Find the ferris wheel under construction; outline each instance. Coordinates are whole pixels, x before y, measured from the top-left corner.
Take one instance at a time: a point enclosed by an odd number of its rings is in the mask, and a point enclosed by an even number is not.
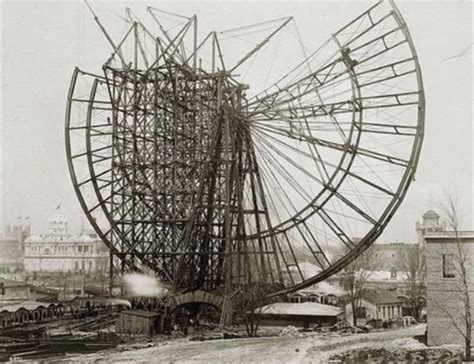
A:
[[[414,45],[406,24],[394,3],[382,1],[375,4],[334,33],[322,46],[311,52],[302,46],[302,57],[292,65],[296,58],[286,52],[285,71],[270,80],[269,69],[280,71],[270,63],[259,63],[258,57],[290,29],[295,30],[294,19],[289,17],[209,34],[199,41],[197,16],[187,17],[148,7],[150,26],[127,9],[124,21],[128,28],[121,39],[113,39],[92,9],[95,20],[112,48],[112,53],[98,73],[75,68],[69,89],[65,125],[66,149],[70,174],[81,205],[91,224],[111,251],[112,274],[150,269],[177,294],[199,290],[212,292],[225,287],[254,282],[274,284],[273,296],[288,293],[322,281],[342,269],[370,246],[385,228],[401,203],[415,174],[423,140],[425,101],[420,67]],[[250,79],[244,79],[242,70],[263,64]],[[318,269],[308,275],[302,265],[309,258]],[[248,47],[229,46],[227,42],[240,41]],[[302,45],[297,31],[293,38],[296,46]]]

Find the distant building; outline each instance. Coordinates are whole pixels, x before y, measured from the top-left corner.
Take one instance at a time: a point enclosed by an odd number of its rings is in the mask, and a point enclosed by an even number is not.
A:
[[[77,272],[90,273],[107,272],[109,257],[108,251],[102,241],[94,233],[82,233],[76,236],[72,235],[69,231],[69,225],[67,220],[62,214],[58,213],[50,221],[50,226],[48,234],[44,235],[34,235],[25,240],[24,249],[24,263],[25,271],[30,272],[52,273],[53,272]]]
[[[4,303],[8,301],[19,301],[28,300],[30,296],[30,289],[28,284],[22,282],[1,278],[0,279],[0,302]]]
[[[454,232],[433,230],[425,233],[424,242],[426,249],[426,260],[427,276],[426,280],[427,290],[427,337],[428,345],[456,344],[463,345],[464,339],[458,329],[464,330],[463,316],[465,312],[463,300],[461,278],[459,274],[459,255]],[[472,311],[470,317],[474,317],[474,272],[474,232],[458,232],[462,251],[467,257],[466,264]]]
[[[331,284],[326,281],[323,281],[304,289],[288,294],[287,298],[290,303],[295,303],[314,302],[332,305],[337,305],[339,302],[339,298],[345,294],[344,290],[335,282]]]
[[[378,289],[384,291],[388,290],[402,292],[406,291],[407,281],[407,272],[401,271],[394,267],[389,271],[372,271],[369,273],[365,273],[368,275],[366,281],[365,288],[377,290]]]
[[[23,269],[23,246],[25,239],[30,236],[30,225],[6,225],[3,232],[0,232],[0,272],[9,273],[19,269]]]
[[[374,270],[391,272],[393,276],[392,278],[396,278],[397,272],[403,271],[406,259],[406,257],[412,254],[417,254],[418,248],[416,244],[412,244],[397,242],[396,243],[380,244],[382,243],[373,244],[372,248],[374,252]]]

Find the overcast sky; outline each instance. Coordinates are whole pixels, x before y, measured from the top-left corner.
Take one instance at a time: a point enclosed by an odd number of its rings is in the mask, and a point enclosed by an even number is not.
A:
[[[75,231],[79,229],[81,212],[69,178],[64,145],[64,116],[67,91],[73,69],[76,65],[86,70],[100,73],[100,66],[110,54],[110,49],[82,2],[7,2],[2,2],[2,33],[1,64],[2,68],[1,151],[1,207],[2,225],[17,223],[19,216],[27,217],[35,233],[46,233],[48,220],[55,212],[56,205],[61,204],[63,213],[70,219]],[[472,6],[470,2],[457,1],[453,2],[400,2],[399,7],[408,24],[419,55],[424,78],[427,106],[425,138],[418,173],[402,205],[380,240],[385,241],[416,241],[415,222],[428,209],[435,209],[433,203],[443,191],[459,195],[465,228],[472,229],[473,182],[472,79],[472,52],[468,49],[472,44]],[[315,2],[275,3],[250,2],[244,3],[159,3],[150,1],[130,6],[140,15],[148,5],[187,15],[198,14],[201,36],[214,29],[219,30],[290,15],[294,16],[305,45],[310,49],[330,37],[332,33],[368,7],[370,3]],[[118,14],[122,14],[128,3],[92,3],[103,22],[119,35],[121,31]],[[447,59],[463,53],[463,56]]]

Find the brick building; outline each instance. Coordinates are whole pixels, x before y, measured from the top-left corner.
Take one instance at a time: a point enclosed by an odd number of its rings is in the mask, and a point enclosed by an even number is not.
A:
[[[464,341],[463,336],[456,327],[464,330],[463,318],[464,310],[463,296],[461,292],[462,287],[459,272],[459,257],[456,240],[454,233],[447,231],[430,231],[424,233],[424,240],[427,276],[426,280],[427,290],[427,335],[428,345],[458,344],[463,345]],[[474,302],[474,232],[459,232],[459,241],[462,250],[467,256],[466,266],[471,302]],[[470,315],[474,316],[474,306]]]

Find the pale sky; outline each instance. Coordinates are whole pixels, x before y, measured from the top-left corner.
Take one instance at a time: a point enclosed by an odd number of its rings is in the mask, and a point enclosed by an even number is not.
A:
[[[44,233],[57,205],[61,204],[63,213],[69,218],[75,231],[79,230],[81,211],[68,174],[64,143],[64,114],[69,81],[75,66],[98,73],[100,68],[111,52],[103,36],[82,2],[25,2],[3,1],[1,6],[2,24],[1,151],[1,207],[2,225],[18,223],[18,216],[28,217],[34,233]],[[470,50],[463,56],[445,60],[466,50],[472,45],[472,3],[460,1],[447,2],[400,2],[399,7],[408,25],[418,52],[422,69],[427,103],[425,138],[417,175],[403,203],[379,241],[416,241],[415,223],[426,210],[435,208],[433,203],[443,191],[456,194],[460,199],[465,229],[472,229],[473,184],[472,71],[472,54]],[[117,14],[123,14],[126,6],[130,6],[137,14],[143,14],[146,6],[153,6],[173,12],[187,15],[198,14],[200,34],[205,35],[211,30],[221,30],[291,15],[296,19],[300,33],[307,48],[314,49],[345,23],[366,9],[371,3],[316,2],[270,3],[257,2],[235,3],[169,3],[149,1],[142,3],[92,2],[98,15],[111,32],[119,35],[123,29]]]

